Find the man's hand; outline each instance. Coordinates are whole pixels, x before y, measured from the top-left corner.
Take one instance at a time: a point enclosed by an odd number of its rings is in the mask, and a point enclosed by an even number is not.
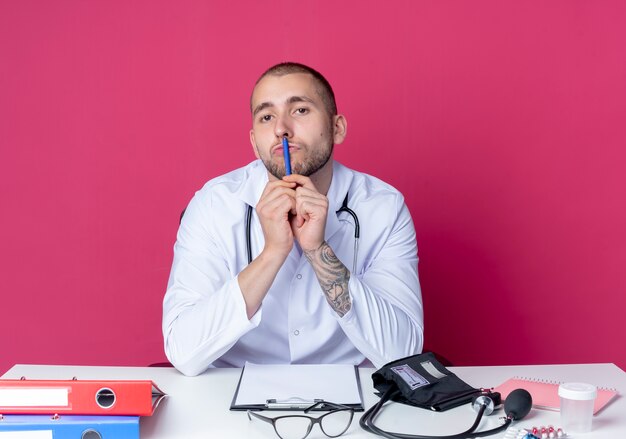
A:
[[[256,211],[262,228],[265,240],[265,245],[264,250],[271,254],[276,255],[285,259],[292,249],[294,236],[289,217],[291,213],[296,213],[296,183],[287,181],[270,181],[266,186],[256,207]]]
[[[246,306],[247,315],[249,319],[258,311],[277,274],[293,247],[294,236],[292,232],[289,216],[295,214],[296,208],[296,202],[295,183],[282,181],[271,181],[266,186],[256,207],[256,211],[262,228],[265,241],[264,247],[257,257],[239,273],[238,280]]]
[[[284,177],[283,181],[297,183],[295,199],[296,203],[295,214],[290,218],[292,233],[302,249],[304,254],[314,270],[327,301],[333,310],[342,318],[351,308],[351,299],[348,289],[350,274],[348,270],[336,256],[333,250],[324,240],[328,208],[329,204],[327,197],[319,192],[309,178],[301,175],[292,174]]]
[[[293,235],[300,245],[303,251],[309,251],[316,250],[321,246],[324,241],[325,229],[329,202],[326,196],[320,193],[309,178],[301,175],[293,174],[284,177],[282,181],[286,183],[294,184],[295,188],[295,215],[291,215],[290,222]]]

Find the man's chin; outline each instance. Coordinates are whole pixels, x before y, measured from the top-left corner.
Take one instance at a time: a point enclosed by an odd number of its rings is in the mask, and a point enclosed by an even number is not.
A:
[[[265,167],[269,174],[270,174],[276,178],[276,179],[281,180],[286,175],[285,170],[283,167],[282,169],[278,167],[273,165],[272,163],[268,163],[264,161],[263,162]]]
[[[328,162],[331,156],[330,154],[321,160],[320,160],[311,166],[305,166],[300,162],[296,163],[292,163],[291,168],[293,174],[304,175],[302,176],[310,177],[325,166]],[[284,166],[280,166],[274,163],[263,160],[264,165],[269,173],[275,177],[279,180],[282,180],[286,173]]]

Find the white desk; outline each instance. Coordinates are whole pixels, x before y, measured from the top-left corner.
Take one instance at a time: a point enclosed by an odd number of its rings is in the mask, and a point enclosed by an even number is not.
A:
[[[168,396],[157,409],[154,416],[141,419],[141,439],[178,439],[237,438],[276,439],[275,433],[269,424],[257,420],[249,421],[245,412],[230,412],[229,408],[240,374],[240,369],[213,369],[198,377],[185,377],[172,368],[67,366],[15,365],[2,378],[18,378],[22,376],[33,379],[68,379],[75,376],[81,379],[152,379]],[[584,381],[600,386],[616,388],[621,395],[626,395],[626,373],[613,364],[583,365],[459,367],[449,368],[472,386],[479,387],[492,387],[513,376],[520,376],[561,381]],[[441,435],[457,433],[469,427],[476,415],[468,405],[442,413],[437,413],[398,404],[391,404],[383,410],[376,424],[385,429],[404,433]],[[591,433],[569,437],[614,439],[626,438],[626,398],[619,396],[594,418],[594,428]],[[560,425],[559,413],[534,409],[525,419],[515,424],[521,427],[530,428],[534,425]],[[371,374],[375,369],[360,369],[365,408],[371,407],[377,399],[372,390]],[[349,438],[373,438],[378,437],[362,430],[357,423],[361,413],[357,413],[351,427],[343,437]],[[501,410],[484,419],[479,429],[482,430],[500,425]],[[307,439],[327,438],[315,427]],[[491,437],[502,438],[503,433]]]

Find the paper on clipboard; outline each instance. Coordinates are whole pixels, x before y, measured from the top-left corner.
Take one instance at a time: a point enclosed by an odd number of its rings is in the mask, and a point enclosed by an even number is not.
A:
[[[267,400],[286,401],[295,400],[312,402],[318,400],[322,400],[350,406],[360,411],[363,407],[357,366],[352,365],[331,364],[281,365],[260,365],[247,362],[242,372],[239,384],[231,406],[232,410],[245,409],[268,409]]]

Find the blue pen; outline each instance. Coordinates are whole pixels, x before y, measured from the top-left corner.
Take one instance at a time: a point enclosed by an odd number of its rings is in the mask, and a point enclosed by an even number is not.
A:
[[[283,152],[285,164],[285,175],[291,175],[291,165],[290,161],[289,144],[287,138],[288,137],[283,137],[282,140],[283,148]]]

